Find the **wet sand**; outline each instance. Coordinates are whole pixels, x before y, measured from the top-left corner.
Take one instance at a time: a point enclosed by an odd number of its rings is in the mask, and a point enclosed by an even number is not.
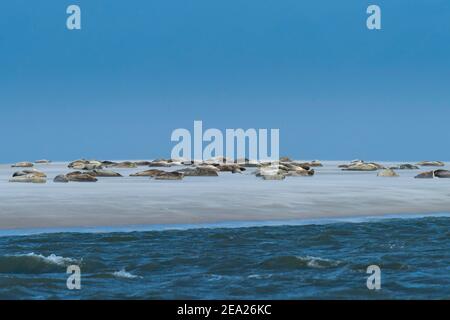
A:
[[[312,177],[288,177],[282,181],[265,181],[250,174],[255,168],[249,168],[244,174],[220,173],[220,177],[186,177],[181,181],[158,181],[145,177],[129,177],[130,173],[147,170],[147,166],[134,169],[111,169],[122,174],[124,178],[101,178],[95,183],[53,183],[53,178],[58,174],[70,172],[66,163],[39,164],[34,167],[49,176],[46,184],[8,183],[13,172],[20,170],[5,164],[0,165],[0,230],[84,227],[171,224],[194,224],[249,221],[264,221],[373,216],[391,214],[428,214],[450,212],[450,179],[413,179],[417,173],[434,169],[425,166],[419,170],[397,170],[401,177],[393,178],[376,177],[377,172],[344,172],[336,166],[349,161],[324,161],[324,167],[315,168],[316,174]],[[378,162],[389,166],[403,162],[388,163]],[[171,167],[164,170],[177,170],[181,167]]]

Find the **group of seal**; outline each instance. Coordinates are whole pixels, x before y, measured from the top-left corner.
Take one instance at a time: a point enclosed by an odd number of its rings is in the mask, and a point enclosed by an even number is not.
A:
[[[35,169],[25,169],[27,170],[18,171],[14,173],[13,172],[12,178],[8,181],[11,182],[34,183],[46,183],[46,174]]]
[[[415,176],[415,178],[426,179],[431,179],[435,177],[440,178],[450,178],[450,171],[448,170],[439,169],[437,170],[429,171],[418,174],[420,175]]]
[[[256,177],[260,177],[264,180],[283,180],[287,177],[306,177],[315,175],[314,167],[322,167],[321,161],[298,162],[286,157],[281,157],[279,162],[260,162],[243,159],[233,160],[222,157],[216,157],[205,161],[190,161],[170,159],[158,159],[151,161],[138,161],[134,162],[128,161],[121,162],[90,160],[81,159],[70,162],[67,168],[75,170],[69,173],[57,175],[53,181],[57,183],[80,182],[97,182],[99,177],[123,177],[120,173],[111,170],[107,168],[127,169],[136,168],[144,166],[152,168],[130,174],[133,177],[148,177],[158,180],[181,180],[185,177],[218,177],[220,172],[242,173],[249,168],[257,168],[252,172]],[[397,166],[388,168],[374,162],[367,162],[360,160],[354,160],[349,163],[337,166],[344,171],[378,171],[377,176],[382,177],[396,177],[400,175],[394,170],[417,170],[422,166],[429,167],[433,166],[442,167],[445,163],[438,161],[423,161],[416,164],[401,164]],[[15,168],[28,168],[14,173],[9,182],[44,183],[48,180],[46,174],[33,168],[34,164],[30,162],[18,162],[11,166]],[[415,178],[450,178],[450,171],[441,169],[419,173]],[[179,170],[166,171],[161,169],[176,166],[185,166]],[[37,160],[35,164],[50,164],[50,160]]]
[[[400,175],[394,170],[419,170],[421,166],[426,167],[440,167],[445,166],[445,163],[440,161],[423,161],[416,164],[401,164],[393,167],[387,168],[382,165],[372,162],[365,162],[362,160],[354,160],[347,164],[339,165],[338,167],[345,171],[376,171],[380,170],[376,176],[383,177],[397,177]],[[423,172],[415,176],[415,178],[431,178],[435,177],[444,178],[450,178],[450,171],[441,169],[438,170]]]

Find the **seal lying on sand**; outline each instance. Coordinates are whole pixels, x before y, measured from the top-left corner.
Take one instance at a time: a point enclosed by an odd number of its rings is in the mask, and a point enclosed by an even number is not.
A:
[[[258,161],[256,160],[250,160],[246,158],[239,158],[235,160],[234,159],[234,163],[246,168],[257,167],[258,165]]]
[[[229,163],[233,163],[236,162],[231,159],[232,158],[220,156],[216,156],[216,157],[211,158],[204,161],[204,163],[209,164],[218,164]],[[245,162],[245,159],[244,160]]]
[[[445,163],[444,163],[440,161],[423,161],[416,164],[419,166],[445,166]]]
[[[307,167],[323,167],[323,165],[320,161],[316,160],[309,162],[298,163],[299,165]]]
[[[32,183],[46,183],[46,174],[37,170],[33,169],[28,169],[20,171],[14,173],[9,181],[10,182]]]
[[[138,161],[134,163],[138,166],[149,166],[151,162],[149,161]]]
[[[68,183],[69,181],[66,175],[60,174],[62,175],[58,175],[54,178],[53,182],[58,183]]]
[[[434,178],[434,171],[427,171],[429,172],[424,172],[419,174],[415,176],[415,178],[422,179],[430,179]]]
[[[432,178],[436,177],[441,178],[450,178],[450,172],[449,170],[437,169],[439,170],[430,171],[421,173],[414,177],[417,178]]]
[[[392,167],[389,169],[398,170],[414,170],[421,169],[418,166],[410,164],[400,164],[402,165]]]
[[[109,167],[107,166],[111,166],[117,164],[117,162],[107,160],[105,161],[101,161],[102,166]]]
[[[159,160],[155,160],[149,163],[148,166],[151,167],[172,167],[170,166],[174,165],[171,160],[167,160],[161,159]]]
[[[184,174],[180,172],[163,172],[155,176],[155,180],[182,180],[184,176]]]
[[[122,177],[122,175],[116,172],[107,170],[94,169],[94,170],[86,172],[88,174],[95,177]]]
[[[35,169],[27,169],[29,170],[24,170],[16,172],[13,175],[13,177],[18,177],[22,176],[31,175],[38,177],[46,178],[47,176],[46,174]]]
[[[134,177],[135,176],[139,177],[142,176],[146,176],[153,177],[159,174],[164,172],[164,171],[156,169],[152,169],[148,170],[131,174],[129,175]]]
[[[66,176],[69,181],[78,182],[97,182],[98,180],[98,179],[89,174],[85,173],[77,172],[73,172],[66,175]]]
[[[385,169],[385,167],[379,164],[372,162],[366,162],[362,160],[354,160],[347,164],[339,165],[338,168],[340,168],[345,171],[374,171],[380,169]]]
[[[218,169],[212,166],[207,165],[209,166],[200,166],[193,168],[187,168],[178,170],[176,171],[185,175],[183,176],[218,176]]]
[[[83,160],[77,160],[70,163],[69,163],[68,167],[72,169],[79,170],[87,170],[102,169],[102,162],[94,160],[85,160],[81,159]]]
[[[272,175],[264,175],[262,176],[263,180],[284,180],[286,176],[282,174],[274,174]]]
[[[54,180],[54,182],[66,182],[65,180],[72,182],[96,182],[99,180],[98,179],[91,175],[87,173],[83,173],[79,171],[74,171],[76,172],[72,172],[65,175],[61,175],[57,176]]]
[[[265,164],[261,165],[254,173],[257,177],[261,177],[265,180],[281,180],[285,178],[283,177],[290,176],[294,177],[305,176],[313,176],[315,172],[308,167],[304,167],[300,165],[293,163],[286,163],[284,162],[278,165],[274,164],[269,165]]]
[[[41,159],[43,160],[36,160],[35,163],[38,164],[48,164],[52,162],[49,160]]]
[[[399,177],[399,176],[394,170],[390,169],[385,169],[381,171],[377,174],[377,176],[382,177]]]
[[[440,178],[450,178],[450,172],[449,170],[445,170],[439,169],[440,170],[435,170],[434,172],[434,176]]]
[[[302,176],[313,176],[314,174],[314,170],[308,170],[301,168],[299,168],[295,170],[290,170],[286,173],[284,174],[287,176],[297,177]]]
[[[23,168],[32,167],[34,166],[33,163],[29,162],[19,162],[14,164],[10,167],[21,167]]]
[[[241,172],[246,170],[246,168],[238,164],[230,163],[232,164],[215,164],[213,165],[219,169],[219,171],[224,172],[241,173]]]
[[[9,182],[30,183],[46,183],[46,178],[38,176],[36,176],[32,174],[27,174],[29,175],[16,176],[9,180]]]
[[[125,162],[115,163],[113,164],[108,166],[108,167],[119,168],[137,168],[137,167],[136,163],[128,161],[123,161]]]
[[[357,163],[355,164],[351,164],[346,167],[342,167],[342,170],[347,171],[375,171],[381,168],[377,165],[373,163]]]

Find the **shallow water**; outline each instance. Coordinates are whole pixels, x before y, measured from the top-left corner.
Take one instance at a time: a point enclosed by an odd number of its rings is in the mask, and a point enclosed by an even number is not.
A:
[[[412,219],[392,219],[359,223],[341,223],[314,225],[237,228],[212,228],[164,231],[108,233],[57,233],[36,235],[0,237],[0,299],[111,299],[123,298],[146,299],[311,299],[437,299],[450,298],[450,217],[428,217]],[[73,264],[80,265],[82,274],[81,291],[71,291],[66,288],[66,267]],[[382,290],[372,291],[366,288],[366,268],[373,264],[380,265]]]

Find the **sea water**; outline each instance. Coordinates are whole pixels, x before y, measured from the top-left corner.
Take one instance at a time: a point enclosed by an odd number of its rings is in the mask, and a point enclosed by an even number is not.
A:
[[[450,217],[430,217],[286,226],[272,226],[229,228],[208,228],[177,230],[117,232],[68,232],[0,237],[0,299],[232,299],[450,299]],[[79,265],[81,270],[81,290],[69,290],[66,285],[68,265]],[[378,265],[381,270],[381,290],[368,290],[366,283],[369,276],[366,272],[369,265]]]

